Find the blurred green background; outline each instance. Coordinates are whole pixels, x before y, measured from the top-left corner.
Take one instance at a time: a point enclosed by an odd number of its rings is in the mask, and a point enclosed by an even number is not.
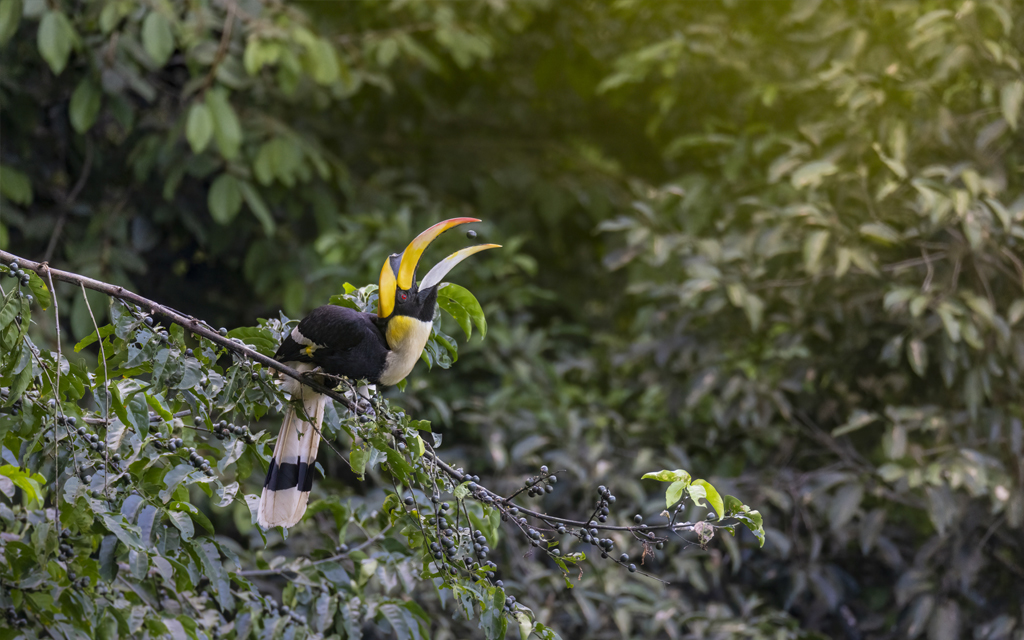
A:
[[[473,468],[488,486],[511,489],[542,464],[561,470],[558,490],[540,502],[547,511],[582,518],[602,483],[618,494],[617,517],[662,510],[658,483],[638,480],[646,470],[685,468],[762,511],[768,536],[763,550],[747,531],[715,538],[706,550],[683,538],[643,565],[667,585],[594,561],[567,590],[560,573],[514,538],[495,551],[506,583],[564,638],[1024,638],[1024,481],[1021,376],[1024,371],[1024,149],[1022,137],[1024,7],[1010,0],[729,2],[559,1],[0,0],[0,248],[126,287],[219,326],[253,325],[257,317],[300,316],[342,288],[374,282],[384,258],[437,219],[480,216],[479,240],[505,246],[464,263],[450,277],[481,298],[491,331],[464,344],[451,370],[417,368],[397,402],[444,433],[442,456]],[[438,638],[474,637],[473,628],[424,598]],[[69,289],[61,311],[75,340],[92,331],[85,303]],[[341,477],[318,485],[314,492],[344,496],[367,490]],[[424,261],[431,263],[468,241],[451,233]]]

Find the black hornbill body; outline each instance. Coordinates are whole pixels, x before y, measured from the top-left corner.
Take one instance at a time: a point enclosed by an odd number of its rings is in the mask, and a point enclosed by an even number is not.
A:
[[[474,218],[455,218],[437,223],[422,233],[400,254],[392,254],[383,264],[379,282],[377,315],[334,305],[327,305],[316,308],[300,322],[278,348],[275,358],[303,371],[315,371],[388,386],[397,384],[410,373],[429,339],[439,286],[443,277],[457,264],[474,253],[499,246],[491,244],[473,246],[454,253],[437,264],[417,286],[414,273],[420,257],[428,245],[443,232],[457,225],[479,221]],[[292,399],[303,401],[304,415],[300,416],[292,405],[286,411],[262,494],[257,520],[262,527],[291,526],[297,523],[304,513],[313,478],[312,470],[319,444],[319,430],[328,398],[290,379],[284,384]]]

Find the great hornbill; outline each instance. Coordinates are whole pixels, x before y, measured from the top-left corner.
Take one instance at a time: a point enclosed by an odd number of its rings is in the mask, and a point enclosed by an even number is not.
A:
[[[397,384],[409,374],[420,357],[430,335],[439,286],[442,279],[457,264],[472,254],[501,245],[485,244],[466,248],[452,254],[434,266],[417,286],[415,280],[416,265],[427,246],[444,231],[461,224],[480,221],[474,218],[462,217],[439,222],[418,235],[401,254],[393,254],[385,260],[379,277],[378,310],[376,315],[334,305],[317,307],[299,323],[284,340],[275,354],[276,359],[302,371],[316,371],[387,386]],[[263,527],[292,526],[300,520],[305,510],[313,478],[313,469],[318,449],[320,427],[328,397],[289,379],[284,388],[296,400],[302,400],[304,415],[300,416],[293,405],[287,408],[264,485],[256,521]]]

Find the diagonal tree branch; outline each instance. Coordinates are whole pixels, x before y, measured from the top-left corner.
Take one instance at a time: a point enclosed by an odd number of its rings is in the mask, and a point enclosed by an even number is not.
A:
[[[357,411],[356,403],[342,394],[321,384],[314,379],[272,358],[266,356],[244,345],[222,336],[203,321],[141,296],[120,286],[110,284],[71,272],[54,269],[44,262],[35,262],[4,251],[0,250],[0,261],[6,263],[17,261],[22,268],[36,272],[45,282],[49,278],[94,290],[124,301],[130,302],[151,313],[156,313],[168,318],[188,331],[201,336],[241,356],[260,363],[296,380],[341,403],[353,412]]]

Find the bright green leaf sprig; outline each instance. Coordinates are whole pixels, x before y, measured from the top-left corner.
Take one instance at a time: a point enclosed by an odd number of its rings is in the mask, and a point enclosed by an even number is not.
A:
[[[762,518],[758,511],[751,509],[735,496],[727,495],[723,498],[714,486],[704,479],[693,480],[687,471],[680,469],[664,470],[644,474],[641,479],[651,479],[670,483],[666,491],[666,509],[677,505],[676,510],[680,509],[684,491],[688,494],[691,501],[698,506],[706,506],[701,502],[706,500],[709,507],[714,510],[719,521],[725,518],[732,518],[744,524],[757,538],[763,547],[765,539]]]

